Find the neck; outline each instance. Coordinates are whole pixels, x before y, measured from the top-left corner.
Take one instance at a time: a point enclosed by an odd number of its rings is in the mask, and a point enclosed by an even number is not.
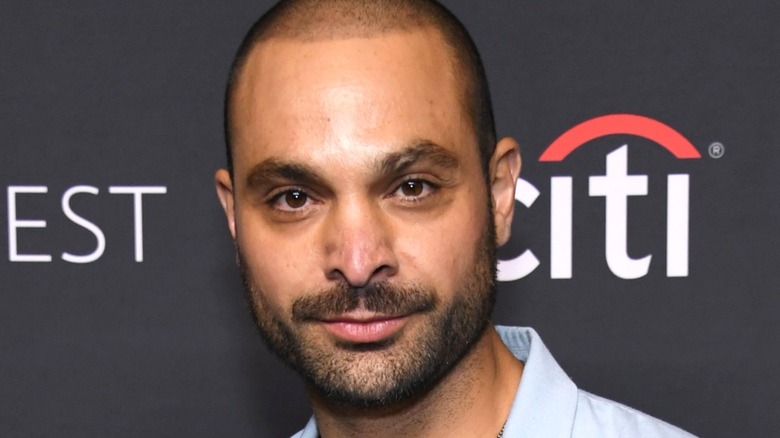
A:
[[[321,438],[339,437],[454,437],[493,438],[497,436],[508,416],[523,371],[523,363],[517,360],[505,346],[494,328],[490,326],[468,354],[445,376],[431,389],[417,398],[402,404],[374,411],[359,410],[341,406],[335,406],[319,395],[311,393],[312,404]]]

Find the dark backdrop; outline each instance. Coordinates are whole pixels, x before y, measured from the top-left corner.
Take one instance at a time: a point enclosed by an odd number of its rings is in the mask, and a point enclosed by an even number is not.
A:
[[[771,436],[780,428],[777,334],[780,330],[778,158],[780,112],[778,7],[771,1],[692,1],[476,2],[446,2],[467,25],[483,53],[493,91],[499,134],[516,136],[525,154],[522,178],[540,193],[530,208],[519,203],[513,239],[500,255],[506,261],[530,249],[540,265],[522,278],[501,283],[496,322],[536,327],[562,366],[582,388],[643,410],[704,437]],[[299,382],[261,344],[249,317],[233,262],[232,245],[213,191],[212,172],[223,164],[221,100],[228,65],[244,31],[271,2],[140,1],[3,1],[0,11],[0,243],[0,331],[0,436],[45,436],[286,436],[302,427],[310,413]],[[609,268],[605,254],[605,197],[589,196],[589,177],[605,175],[606,155],[627,144],[629,175],[647,175],[648,195],[628,197],[626,253],[633,259],[653,255],[647,273],[634,279],[622,279]],[[643,115],[674,128],[695,146],[702,158],[679,160],[646,135],[606,135],[587,142],[561,162],[539,162],[540,155],[557,137],[581,122],[616,112]],[[572,177],[571,279],[551,274],[551,177]],[[674,245],[688,247],[687,273],[667,276],[667,177],[670,173],[689,175],[689,223],[671,224],[688,234]],[[71,263],[73,254],[88,263]]]

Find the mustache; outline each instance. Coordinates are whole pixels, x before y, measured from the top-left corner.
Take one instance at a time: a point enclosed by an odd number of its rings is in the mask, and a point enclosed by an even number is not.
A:
[[[432,290],[417,286],[395,285],[385,281],[370,284],[364,287],[352,287],[345,283],[341,282],[328,289],[296,299],[292,306],[292,317],[294,321],[299,322],[322,320],[338,316],[357,309],[362,306],[363,309],[380,314],[394,316],[433,311],[439,303],[438,297]]]

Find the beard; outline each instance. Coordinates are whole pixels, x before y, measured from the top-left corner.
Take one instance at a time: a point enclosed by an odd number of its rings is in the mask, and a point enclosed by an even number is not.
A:
[[[489,324],[496,296],[496,243],[492,215],[478,242],[471,269],[464,274],[450,302],[443,303],[435,290],[419,284],[399,284],[386,280],[358,288],[340,282],[325,290],[305,294],[293,301],[290,316],[286,315],[269,302],[263,290],[259,289],[253,279],[251,270],[238,246],[237,259],[256,325],[267,346],[306,381],[308,387],[329,402],[356,409],[372,409],[388,407],[419,397],[441,380],[471,349],[483,335]],[[416,324],[409,324],[396,335],[380,342],[355,344],[346,342],[334,342],[319,332],[316,322],[352,311],[359,308],[385,315],[414,315]]]

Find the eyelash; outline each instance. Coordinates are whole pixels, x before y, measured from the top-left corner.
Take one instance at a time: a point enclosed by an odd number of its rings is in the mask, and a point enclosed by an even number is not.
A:
[[[295,214],[300,212],[306,208],[311,203],[313,199],[306,190],[298,187],[293,187],[282,190],[272,194],[266,203],[276,211],[285,214]],[[283,197],[294,193],[298,193],[302,196],[304,204],[300,207],[294,207],[289,205]],[[280,208],[279,203],[284,203],[287,208]]]
[[[307,191],[299,187],[292,187],[273,193],[268,199],[267,204],[277,211],[284,214],[295,214],[304,210],[314,199],[309,195]],[[388,197],[397,195],[405,202],[410,203],[419,202],[431,196],[439,189],[439,185],[433,183],[428,180],[417,177],[409,177],[398,184]],[[284,199],[286,196],[297,192],[303,199],[304,204],[299,207],[292,206]],[[421,184],[421,193],[418,195],[407,195],[403,193],[404,186],[411,183]],[[280,203],[283,203],[285,207],[280,207]]]
[[[392,193],[393,196],[397,194],[406,202],[419,202],[434,194],[439,187],[439,186],[423,178],[415,177],[409,177],[401,182]],[[418,195],[407,195],[402,193],[405,185],[411,183],[422,184],[422,193]]]

